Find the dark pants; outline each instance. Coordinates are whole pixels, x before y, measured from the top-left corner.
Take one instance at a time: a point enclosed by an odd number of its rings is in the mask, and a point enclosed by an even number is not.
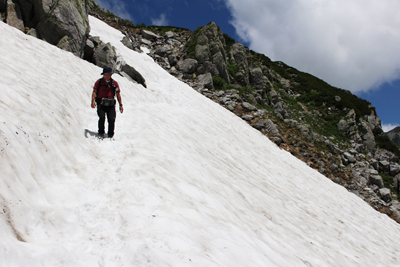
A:
[[[99,117],[98,126],[98,133],[100,134],[104,134],[105,132],[105,118],[107,114],[108,128],[108,136],[111,137],[114,135],[114,131],[116,115],[115,105],[111,106],[107,106],[99,105],[97,107],[97,113]]]

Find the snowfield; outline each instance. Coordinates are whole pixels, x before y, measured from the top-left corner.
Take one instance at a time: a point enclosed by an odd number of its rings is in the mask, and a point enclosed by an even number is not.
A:
[[[106,139],[101,141],[96,138],[97,126],[96,110],[89,107],[93,85],[100,76],[102,69],[0,22],[0,69],[1,73],[0,114],[0,266],[80,266],[84,267],[161,266],[400,266],[400,226],[385,215],[378,213],[361,199],[337,185],[273,143],[242,120],[167,73],[147,55],[129,50],[120,41],[124,34],[90,16],[91,34],[113,44],[120,56],[146,78],[147,88],[116,74],[112,77],[119,82],[125,111],[117,114],[115,140]]]

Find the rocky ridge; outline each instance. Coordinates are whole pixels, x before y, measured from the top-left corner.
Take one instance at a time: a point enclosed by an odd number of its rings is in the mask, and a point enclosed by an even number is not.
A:
[[[43,39],[101,67],[112,66],[115,71],[145,86],[145,78],[115,54],[115,49],[109,44],[105,44],[97,37],[88,35],[88,23],[87,14],[91,14],[123,32],[125,36],[122,42],[129,48],[139,52],[146,51],[155,61],[172,75],[191,86],[195,90],[233,112],[269,138],[280,147],[288,151],[333,181],[343,186],[366,201],[373,207],[400,222],[398,195],[400,172],[399,158],[396,149],[388,149],[387,142],[382,132],[380,120],[371,104],[354,96],[350,92],[332,87],[317,78],[299,71],[281,62],[273,62],[267,57],[250,50],[223,33],[219,27],[213,22],[192,32],[186,29],[171,27],[139,27],[126,20],[119,18],[92,1],[84,2],[74,1],[67,5],[60,2],[50,8],[46,1],[36,0],[33,5],[24,1],[0,0],[0,18],[9,24],[27,33]],[[78,27],[64,27],[72,19]],[[43,28],[57,30],[57,34],[48,32]]]

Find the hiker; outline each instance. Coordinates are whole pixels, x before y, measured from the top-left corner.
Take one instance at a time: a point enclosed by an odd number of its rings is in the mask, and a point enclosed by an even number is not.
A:
[[[120,89],[118,83],[111,78],[113,72],[110,67],[105,67],[102,73],[103,77],[97,80],[93,88],[91,107],[95,108],[97,104],[97,113],[99,117],[98,126],[98,131],[99,137],[104,138],[105,130],[105,118],[107,114],[108,128],[108,137],[111,138],[114,136],[114,131],[116,115],[115,104],[116,104],[115,97],[116,96],[119,103],[119,109],[122,114],[123,112],[123,106],[120,93]]]

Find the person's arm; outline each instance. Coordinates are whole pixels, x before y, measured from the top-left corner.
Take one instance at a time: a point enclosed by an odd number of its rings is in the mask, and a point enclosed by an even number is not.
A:
[[[119,102],[119,108],[121,113],[123,113],[123,106],[121,96],[119,92],[116,93],[116,94],[118,102]]]
[[[97,92],[93,91],[92,96],[91,107],[94,108],[96,107],[95,96],[96,98],[96,93]]]
[[[93,88],[93,90],[91,102],[91,107],[94,108],[96,107],[96,104],[95,99],[97,94],[97,90],[100,80],[97,80],[95,83],[95,84]]]

